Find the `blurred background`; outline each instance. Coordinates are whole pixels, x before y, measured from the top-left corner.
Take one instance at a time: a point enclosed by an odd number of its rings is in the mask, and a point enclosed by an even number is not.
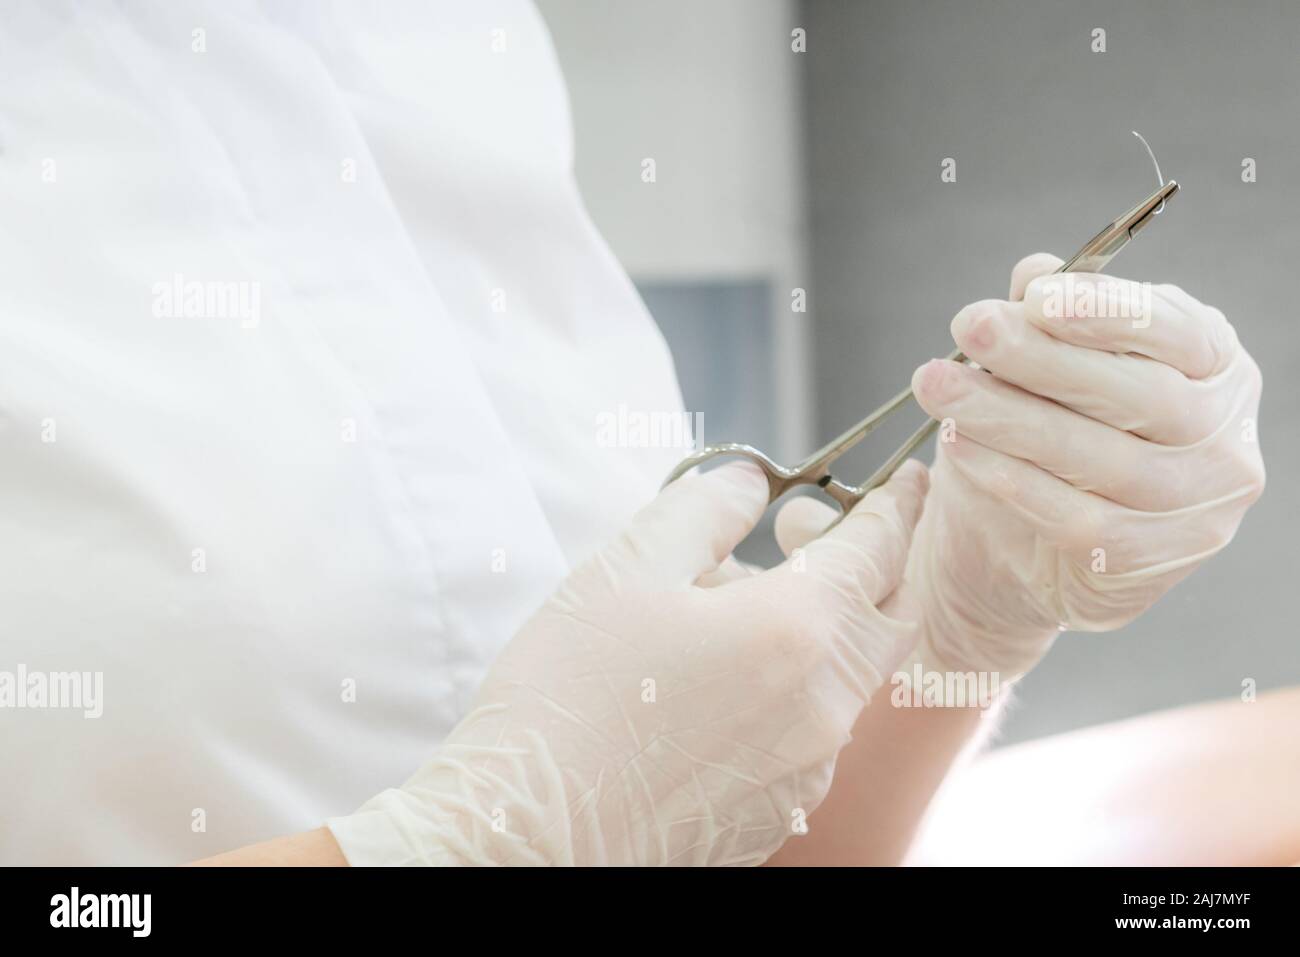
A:
[[[1130,627],[1107,635],[1066,634],[1022,687],[1001,739],[1010,742],[1188,702],[1239,695],[1247,678],[1262,690],[1300,683],[1300,645],[1288,606],[1300,533],[1294,484],[1300,457],[1296,382],[1300,357],[1292,288],[1300,246],[1300,193],[1292,172],[1300,153],[1300,3],[1166,0],[1055,3],[792,0],[622,0],[612,3],[541,0],[571,92],[579,180],[593,218],[637,284],[674,350],[687,407],[702,414],[704,441],[746,440],[794,462],[905,385],[916,365],[950,351],[949,320],[968,301],[1005,294],[1011,267],[1021,256],[1042,249],[1065,256],[1157,185],[1151,162],[1130,130],[1143,132],[1168,176],[1185,187],[1166,215],[1115,263],[1118,276],[1176,284],[1224,310],[1265,372],[1261,435],[1270,487],[1229,548]],[[920,411],[864,444],[839,471],[863,479],[920,420]],[[750,557],[762,559],[771,537],[755,535]],[[956,182],[940,182],[941,162],[955,160]],[[1245,159],[1255,162],[1256,182],[1242,182]],[[641,179],[646,158],[655,160],[655,182]]]

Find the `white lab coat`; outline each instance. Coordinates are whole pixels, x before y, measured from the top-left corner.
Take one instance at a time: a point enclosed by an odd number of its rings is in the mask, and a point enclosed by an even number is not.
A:
[[[667,347],[585,213],[572,178],[571,128],[561,76],[541,18],[523,3],[223,3],[7,4],[0,38],[0,671],[102,672],[102,717],[72,709],[0,708],[0,864],[173,863],[317,825],[409,775],[462,713],[493,655],[567,571],[649,499],[681,450],[608,447],[597,438],[600,416],[618,408],[667,413],[681,408]]]

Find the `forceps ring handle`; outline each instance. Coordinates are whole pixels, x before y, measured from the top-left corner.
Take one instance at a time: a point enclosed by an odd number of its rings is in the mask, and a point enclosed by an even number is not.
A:
[[[758,465],[768,481],[769,493],[768,504],[773,503],[792,488],[802,485],[820,486],[838,505],[845,515],[863,498],[869,489],[846,485],[833,477],[823,469],[821,474],[781,466],[756,447],[740,443],[726,443],[706,447],[685,457],[673,470],[661,486],[666,487],[693,469],[713,459],[732,457],[748,459]]]
[[[726,443],[707,446],[683,458],[663,482],[661,488],[665,488],[693,469],[713,459],[732,457],[748,459],[756,464],[767,478],[769,489],[769,504],[777,499],[794,484],[798,484],[798,477],[793,471],[778,464],[757,448],[743,443]]]

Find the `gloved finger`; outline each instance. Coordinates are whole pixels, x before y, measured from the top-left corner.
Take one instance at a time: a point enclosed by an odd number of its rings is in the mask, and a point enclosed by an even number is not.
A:
[[[704,573],[695,583],[697,587],[706,588],[713,588],[749,578],[761,573],[762,569],[744,563],[729,555],[715,570]]]
[[[685,587],[718,567],[759,521],[768,503],[768,484],[765,475],[751,462],[732,462],[706,473],[688,476],[669,485],[633,519],[632,523],[606,553],[606,559],[624,564],[630,572],[666,587]]]
[[[1205,438],[1221,426],[1228,411],[1224,404],[1235,400],[1231,390],[1220,389],[1218,380],[1191,380],[1171,366],[1139,355],[1108,353],[1078,346],[1047,334],[1026,319],[1026,304],[986,299],[966,306],[954,318],[951,329],[954,340],[966,355],[1003,380],[1114,427],[1165,445],[1188,445]]]
[[[1019,261],[1013,269],[1010,284],[1009,300],[1015,302],[1023,300],[1026,289],[1034,279],[1054,273],[1065,261],[1050,253],[1040,252],[1027,256]]]
[[[1025,299],[1027,321],[1056,338],[1087,348],[1115,353],[1136,353],[1171,366],[1193,379],[1206,379],[1228,368],[1240,348],[1236,334],[1220,310],[1204,305],[1178,287],[1135,282],[1091,273],[1036,278],[1029,284]]]
[[[855,603],[863,599],[874,606],[892,592],[902,578],[913,533],[922,512],[929,485],[928,470],[918,460],[909,460],[882,486],[869,493],[840,523],[803,548],[804,570],[810,580],[829,585]]]
[[[1173,448],[1148,442],[1129,432],[1116,429],[988,375],[952,362],[933,360],[915,371],[911,385],[919,404],[933,418],[952,421],[959,436],[968,437],[989,448],[1035,464],[1081,490],[1092,492],[1130,508],[1152,512],[1169,511],[1229,493],[1239,478],[1237,470],[1225,467],[1225,453],[1219,443],[1203,443],[1187,448]]]
[[[796,549],[802,548],[822,534],[840,515],[840,511],[824,502],[808,496],[800,496],[791,499],[778,511],[775,521],[775,536],[778,544],[787,559]]]

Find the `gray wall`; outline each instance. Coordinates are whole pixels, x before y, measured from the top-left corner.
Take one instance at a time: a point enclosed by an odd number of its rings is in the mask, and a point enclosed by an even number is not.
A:
[[[792,315],[788,289],[807,286],[805,182],[800,60],[790,54],[788,36],[798,16],[795,0],[539,0],[538,5],[550,29],[570,93],[574,122],[577,177],[591,215],[623,265],[642,288],[660,292],[653,305],[678,359],[687,363],[706,350],[727,360],[736,374],[768,387],[772,405],[753,411],[755,441],[768,441],[776,454],[795,457],[814,440],[807,315]],[[758,356],[718,350],[722,327],[688,326],[720,296],[727,295],[726,318],[758,282],[773,291],[749,338],[765,350]],[[728,424],[745,405],[708,379],[698,380],[680,368],[688,406],[707,423]],[[640,164],[645,157],[657,161],[657,182],[643,183]]]
[[[1248,517],[1233,545],[1127,629],[1108,635],[1064,635],[1046,662],[1025,681],[1003,738],[1014,740],[1195,700],[1235,695],[1247,676],[1264,688],[1300,683],[1300,645],[1296,632],[1297,465],[1300,454],[1296,382],[1300,367],[1295,294],[1300,250],[1300,197],[1294,173],[1300,154],[1300,4],[1293,2],[930,2],[812,2],[801,9],[809,37],[804,92],[811,217],[813,355],[817,429],[828,436],[905,384],[914,366],[949,351],[948,320],[968,300],[1005,295],[1009,269],[1020,256],[1041,249],[1067,255],[1105,222],[1154,188],[1156,176],[1132,129],[1149,139],[1166,176],[1180,180],[1185,192],[1114,264],[1119,276],[1176,283],[1225,310],[1265,373],[1261,436],[1269,477],[1269,491]],[[1241,182],[1242,157],[1258,160],[1258,182]],[[940,183],[940,162],[956,158],[957,182]],[[1107,53],[1090,52],[1091,30],[1107,30]],[[864,475],[881,446],[873,445],[851,471]]]

